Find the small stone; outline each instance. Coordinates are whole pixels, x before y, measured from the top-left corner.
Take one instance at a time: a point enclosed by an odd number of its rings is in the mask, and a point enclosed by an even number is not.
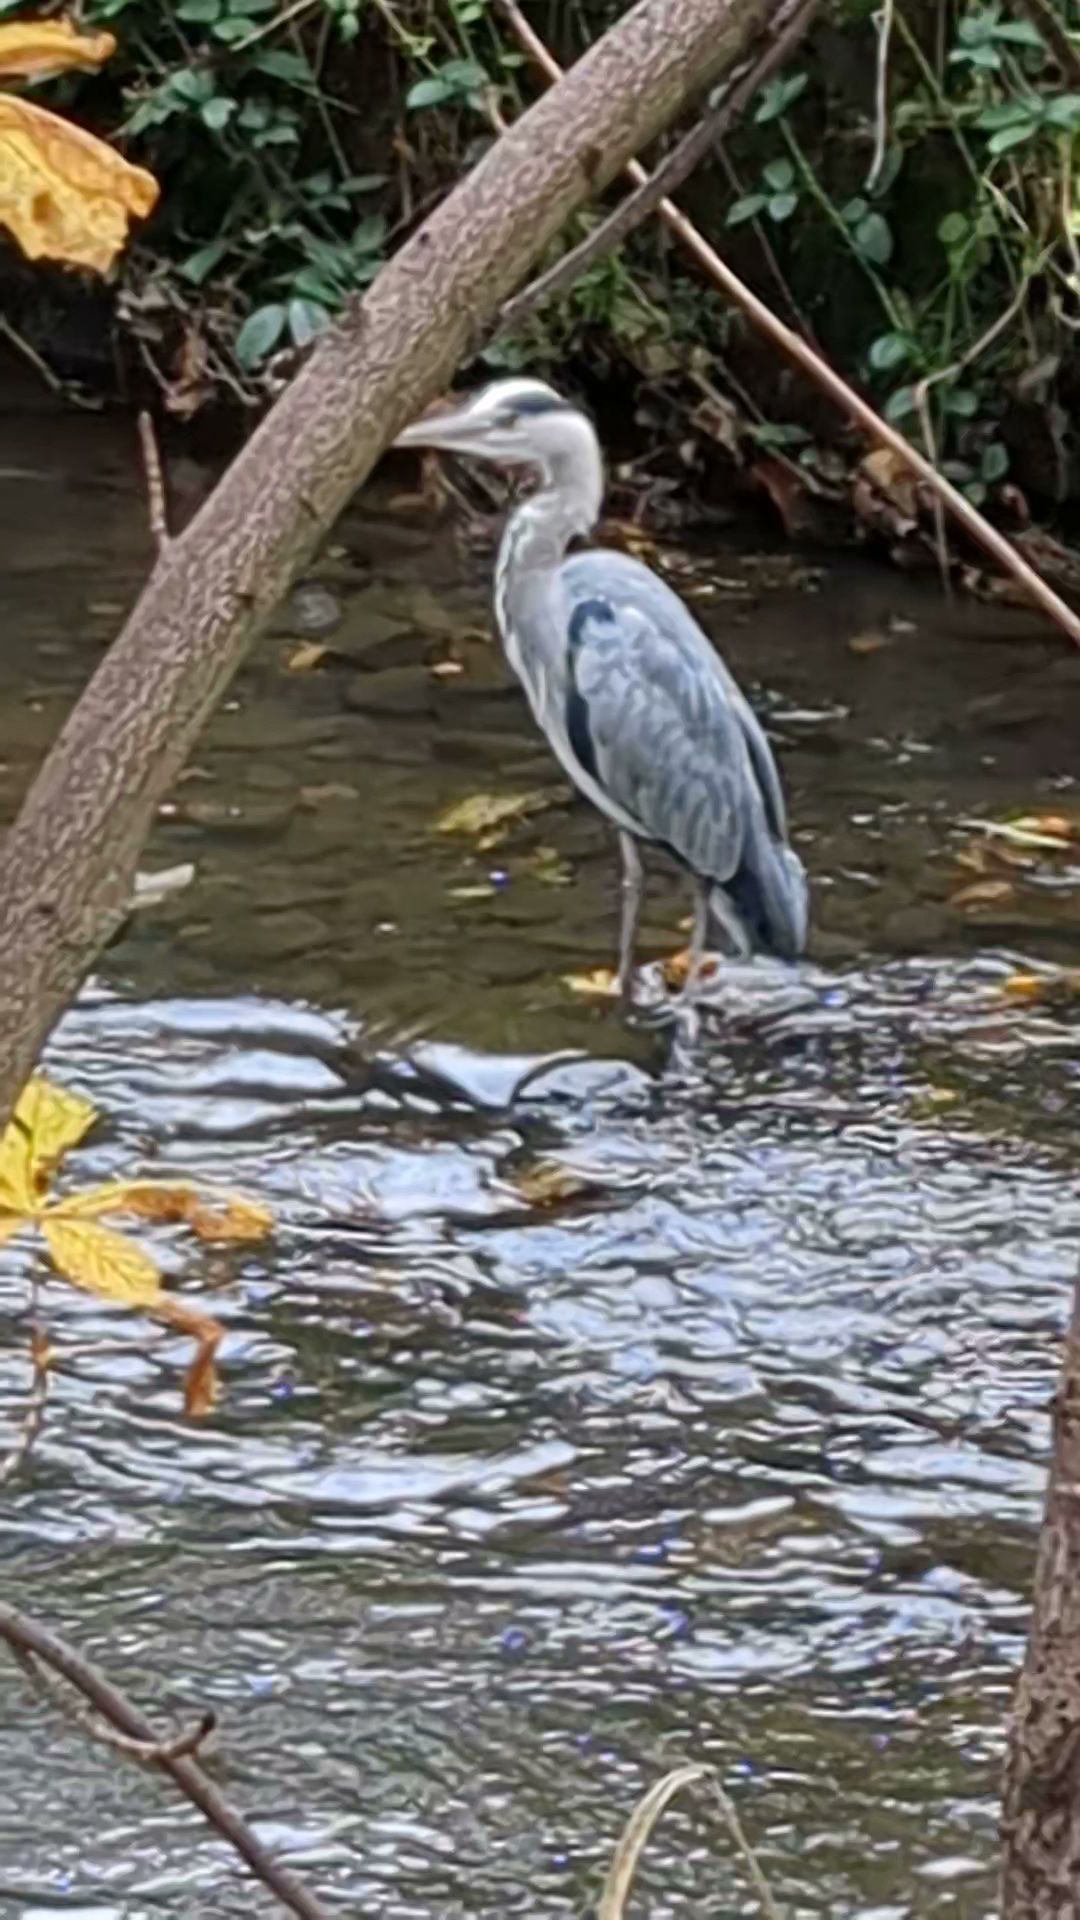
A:
[[[423,667],[404,666],[373,673],[359,673],[351,677],[344,690],[344,703],[349,709],[363,713],[392,714],[429,714],[433,709],[437,688]]]
[[[276,629],[308,638],[321,638],[333,633],[342,620],[342,608],[340,600],[324,586],[316,582],[301,582],[293,589],[274,624]]]

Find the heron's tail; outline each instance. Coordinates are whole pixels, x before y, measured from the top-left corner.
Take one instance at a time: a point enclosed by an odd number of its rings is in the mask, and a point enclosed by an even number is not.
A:
[[[712,903],[714,913],[730,936],[737,933],[731,922],[735,919],[744,936],[738,943],[744,951],[762,951],[782,959],[796,959],[805,949],[809,904],[807,879],[802,863],[790,846],[763,830],[749,837],[740,866],[732,877],[713,890]]]

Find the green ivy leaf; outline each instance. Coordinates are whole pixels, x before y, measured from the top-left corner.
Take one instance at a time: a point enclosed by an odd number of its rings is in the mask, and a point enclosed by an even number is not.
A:
[[[980,466],[981,479],[989,485],[1000,481],[1009,470],[1010,458],[1007,448],[1000,442],[991,442],[984,450]]]
[[[175,10],[178,19],[195,24],[209,24],[218,20],[223,11],[223,0],[180,0]]]
[[[944,246],[951,248],[961,244],[967,237],[970,231],[970,224],[966,216],[957,210],[944,216],[938,225],[937,236]]]
[[[944,400],[944,409],[946,413],[961,419],[969,419],[975,417],[979,407],[979,397],[974,389],[963,387],[956,387],[948,391]]]
[[[236,110],[237,102],[229,96],[218,94],[206,101],[200,109],[200,115],[206,127],[212,131],[219,131],[223,129]]]
[[[911,358],[913,347],[913,343],[908,336],[898,331],[893,331],[882,335],[875,339],[871,345],[868,356],[870,366],[877,371],[887,371],[895,368]]]
[[[808,83],[808,76],[804,71],[787,77],[779,77],[768,83],[762,91],[760,103],[753,117],[756,124],[765,124],[784,115],[804,91]]]
[[[278,343],[286,327],[288,309],[280,303],[271,303],[255,310],[245,320],[235,340],[234,349],[238,361],[245,370],[250,370],[262,362]]]
[[[412,111],[444,104],[449,101],[464,99],[488,83],[488,73],[477,61],[466,59],[457,59],[447,62],[434,73],[415,82],[406,95],[405,103],[406,109]]]
[[[998,155],[1031,139],[1037,130],[1037,125],[1034,121],[1005,128],[993,135],[988,142],[988,151],[992,154]]]
[[[201,284],[220,262],[229,249],[230,243],[227,239],[219,237],[193,252],[180,264],[179,271],[188,282],[197,286]]]
[[[856,246],[865,259],[875,266],[886,266],[892,257],[893,243],[891,229],[882,215],[872,211],[856,224],[854,238]]]
[[[769,199],[767,208],[770,219],[776,223],[780,223],[788,219],[798,205],[798,194],[794,192],[788,192],[775,195]]]
[[[793,185],[795,173],[792,161],[785,157],[778,157],[763,168],[763,181],[773,193],[784,193]]]
[[[768,197],[763,193],[755,193],[738,198],[729,209],[726,218],[726,225],[735,226],[754,218],[764,210]]]
[[[302,348],[307,345],[329,324],[331,316],[326,307],[320,303],[304,297],[294,297],[288,303],[287,314],[289,331],[295,345]]]
[[[894,424],[913,415],[916,409],[913,389],[909,384],[895,390],[889,398],[884,409],[884,416],[887,421]]]

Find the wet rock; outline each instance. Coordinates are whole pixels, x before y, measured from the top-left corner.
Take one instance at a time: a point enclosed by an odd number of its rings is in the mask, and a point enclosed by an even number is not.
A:
[[[312,913],[297,908],[257,916],[252,929],[250,943],[252,954],[258,958],[280,960],[293,958],[324,948],[330,937],[325,922]]]
[[[217,832],[243,837],[271,837],[280,833],[289,825],[295,808],[292,800],[245,799],[240,800],[190,799],[177,809],[176,818],[182,822]]]
[[[335,594],[319,582],[301,582],[294,588],[273,622],[271,631],[309,638],[323,638],[334,632],[342,620],[342,604]]]
[[[427,715],[433,710],[437,689],[426,669],[421,666],[405,666],[379,672],[359,673],[351,677],[344,690],[344,703],[350,710],[362,713]]]

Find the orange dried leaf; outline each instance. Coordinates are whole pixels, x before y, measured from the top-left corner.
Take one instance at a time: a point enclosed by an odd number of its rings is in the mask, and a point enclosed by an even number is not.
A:
[[[150,174],[132,165],[94,136],[30,101],[0,93],[0,223],[8,227],[28,259],[51,258],[105,273],[126,242],[129,218],[148,216],[158,199],[158,184]]]
[[[74,68],[96,68],[112,57],[116,50],[116,38],[107,31],[82,33],[68,20],[31,20],[0,25],[0,76],[10,78],[43,79]]]
[[[210,1414],[220,1398],[220,1381],[216,1366],[216,1351],[225,1331],[220,1323],[186,1304],[169,1297],[163,1297],[154,1310],[154,1317],[197,1341],[197,1350],[185,1382],[185,1411],[189,1417],[198,1418]]]
[[[1018,973],[1009,976],[1002,984],[1001,990],[1005,998],[1027,1002],[1057,1001],[1080,997],[1080,969],[1064,969],[1057,972],[1040,974]]]
[[[272,1229],[273,1215],[265,1205],[228,1193],[208,1199],[192,1187],[182,1183],[142,1181],[116,1181],[67,1198],[51,1209],[52,1217],[93,1218],[103,1214],[124,1212],[162,1223],[185,1223],[204,1240],[251,1241],[265,1237]]]
[[[162,1298],[160,1276],[154,1261],[134,1242],[104,1226],[60,1217],[53,1210],[42,1215],[41,1224],[52,1263],[66,1279],[111,1301],[131,1307],[156,1307]]]

